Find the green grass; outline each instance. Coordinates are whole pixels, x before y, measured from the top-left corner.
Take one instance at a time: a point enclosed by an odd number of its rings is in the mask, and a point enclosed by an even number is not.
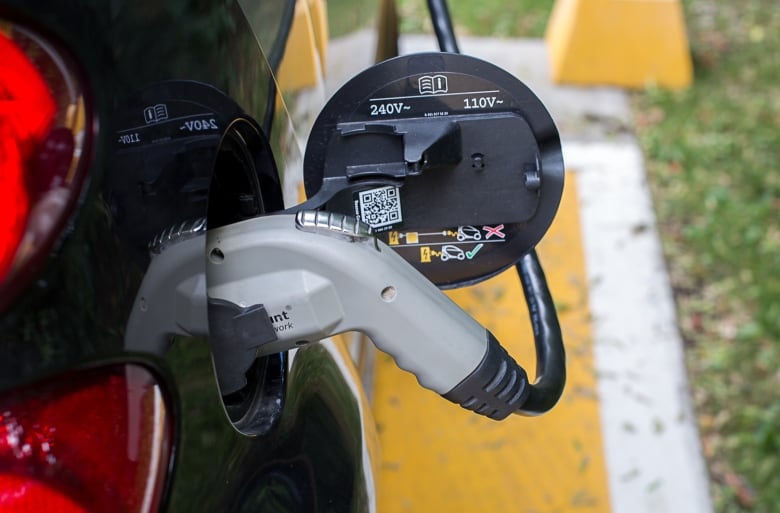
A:
[[[472,35],[477,36],[510,37],[542,37],[554,0],[486,0],[470,1],[458,0],[448,2],[452,19],[458,36]],[[425,0],[398,0],[398,5],[401,31],[409,33],[432,33],[433,31]]]
[[[780,7],[775,0],[683,0],[695,69],[695,85],[682,93],[651,89],[631,94],[638,138],[646,156],[649,179],[686,345],[690,378],[713,485],[713,496],[718,513],[767,513],[780,511],[780,266],[780,32]],[[541,37],[553,2],[540,0],[450,2],[457,33],[461,34],[525,37]],[[431,32],[424,1],[399,0],[403,32]]]
[[[368,2],[349,0],[328,0],[327,4],[329,33],[331,37],[339,37],[350,33],[354,31],[356,27],[364,26],[371,29],[373,21],[376,17],[376,13],[378,2],[374,1]]]
[[[714,483],[713,494],[719,512],[780,512],[780,372],[780,174],[777,169],[780,151],[780,10],[774,0],[753,0],[737,3],[726,0],[689,0],[684,3],[696,70],[695,85],[685,92],[648,91],[634,95],[638,132],[647,160],[650,182],[677,301],[683,334],[688,344],[688,361],[705,449]]]

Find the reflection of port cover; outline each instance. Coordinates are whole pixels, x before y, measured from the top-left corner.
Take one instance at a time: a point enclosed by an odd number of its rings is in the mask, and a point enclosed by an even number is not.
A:
[[[315,123],[307,144],[304,166],[304,180],[307,195],[325,209],[356,216],[374,227],[381,237],[434,282],[445,288],[482,280],[511,265],[539,241],[551,223],[559,204],[563,185],[563,163],[559,136],[551,117],[539,99],[520,81],[492,64],[460,54],[430,53],[398,57],[369,68],[345,84],[329,101]]]
[[[148,245],[163,234],[180,232],[184,223],[210,216],[209,228],[241,219],[235,212],[243,209],[245,218],[282,208],[279,179],[269,143],[257,124],[248,117],[233,99],[211,85],[193,81],[167,81],[152,84],[121,103],[113,114],[113,145],[106,193],[113,218],[131,253],[144,263],[148,261]]]

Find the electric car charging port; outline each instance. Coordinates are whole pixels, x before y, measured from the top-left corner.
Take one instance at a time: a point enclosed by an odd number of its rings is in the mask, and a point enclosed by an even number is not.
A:
[[[209,229],[225,226],[281,209],[283,205],[276,167],[266,138],[253,123],[245,119],[236,119],[225,131],[217,151],[209,193],[207,222]],[[236,430],[247,435],[259,435],[269,430],[281,413],[287,367],[286,353],[277,353],[255,358],[251,349],[235,347],[236,337],[219,337],[219,325],[209,331],[216,373],[221,384],[221,395],[224,409]],[[222,263],[226,256],[217,248],[209,252],[209,262]],[[216,321],[215,306],[209,305],[210,321]],[[224,384],[229,382],[236,384],[224,391]]]
[[[246,119],[238,119],[229,126],[223,136],[217,151],[209,193],[207,221],[209,228],[216,228],[275,211],[283,208],[275,165],[267,142],[263,141],[259,129]]]

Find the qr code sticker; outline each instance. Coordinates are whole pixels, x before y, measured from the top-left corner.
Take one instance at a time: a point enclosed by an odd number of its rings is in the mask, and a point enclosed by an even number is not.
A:
[[[390,186],[363,191],[358,194],[359,211],[359,215],[362,221],[375,229],[392,226],[402,221],[402,213],[398,187]]]

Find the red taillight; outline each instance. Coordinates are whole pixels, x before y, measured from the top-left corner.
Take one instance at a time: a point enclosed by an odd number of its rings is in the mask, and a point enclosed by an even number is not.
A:
[[[5,276],[25,228],[29,203],[25,180],[25,164],[29,162],[37,146],[43,141],[52,123],[55,111],[54,99],[39,71],[16,44],[8,37],[0,33],[0,83],[0,276]]]
[[[38,482],[12,475],[0,474],[0,506],[5,513],[34,513],[46,511],[61,513],[88,513],[85,509],[55,488],[46,485]]]
[[[68,214],[74,203],[83,179],[81,156],[89,135],[83,92],[72,62],[55,46],[33,32],[0,20],[0,310],[11,300],[11,296],[34,274],[35,269],[58,236]]]
[[[143,513],[156,511],[161,501],[172,451],[173,427],[169,402],[151,372],[140,365],[126,364],[81,371],[13,392],[0,400],[0,511],[14,513],[45,511],[97,513]]]

